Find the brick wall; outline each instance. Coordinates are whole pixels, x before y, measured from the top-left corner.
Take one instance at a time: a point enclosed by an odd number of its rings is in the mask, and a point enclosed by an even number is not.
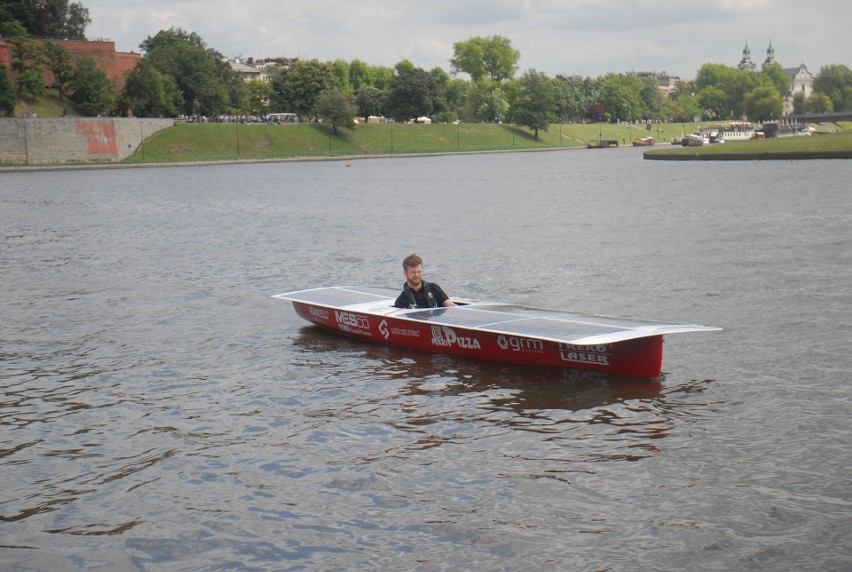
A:
[[[91,57],[100,69],[104,70],[118,92],[123,86],[126,73],[135,66],[136,62],[141,58],[141,54],[129,52],[115,52],[115,42],[109,41],[85,41],[52,39],[48,41],[64,46],[75,60],[81,57]],[[0,39],[0,60],[11,73],[10,64],[14,46],[6,40]],[[42,65],[45,85],[49,86],[53,84],[52,74]],[[37,39],[31,39],[33,43],[42,45],[45,40]]]

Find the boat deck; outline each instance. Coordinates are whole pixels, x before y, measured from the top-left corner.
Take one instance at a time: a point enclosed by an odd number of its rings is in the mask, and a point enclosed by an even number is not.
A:
[[[448,326],[578,345],[597,345],[673,333],[717,330],[721,328],[690,324],[674,324],[542,309],[517,305],[477,302],[473,301],[462,306],[431,309],[402,309],[393,307],[397,292],[381,288],[330,287],[296,291],[277,295],[273,297],[315,306],[427,323],[438,326]]]

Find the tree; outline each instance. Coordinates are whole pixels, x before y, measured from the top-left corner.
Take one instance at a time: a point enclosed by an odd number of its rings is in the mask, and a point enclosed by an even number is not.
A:
[[[520,57],[520,52],[512,48],[510,39],[497,35],[483,37],[477,36],[454,44],[454,57],[450,60],[453,73],[462,72],[467,73],[474,82],[486,76],[495,81],[500,82],[513,77],[517,69],[517,63]]]
[[[702,108],[697,96],[691,93],[681,93],[678,97],[672,100],[668,103],[664,112],[669,119],[678,122],[689,122],[693,121],[695,117],[700,117],[703,115]]]
[[[21,26],[27,34],[40,37],[85,40],[85,29],[91,22],[88,11],[81,3],[64,0],[0,0],[0,33],[11,35],[16,35],[4,30],[6,24],[14,22]]]
[[[659,87],[656,77],[652,76],[639,77],[638,75],[633,75],[638,85],[638,93],[644,105],[644,112],[640,118],[655,118],[660,119],[661,113],[665,106],[666,99]]]
[[[813,88],[815,92],[821,93],[825,95],[831,100],[834,110],[839,111],[847,111],[852,110],[852,70],[844,65],[828,65],[822,67],[814,80]]]
[[[630,120],[648,117],[648,110],[640,94],[640,80],[635,74],[608,74],[605,78],[600,90],[598,99],[600,103],[604,105],[606,113],[610,120]]]
[[[46,92],[41,73],[41,62],[42,50],[40,46],[30,41],[26,35],[18,35],[9,40],[13,47],[10,65],[15,77],[19,93],[29,92],[34,98],[42,95]]]
[[[397,73],[391,81],[385,105],[386,114],[397,121],[404,122],[423,116],[429,116],[443,110],[441,95],[435,76],[420,68],[416,68],[409,61],[405,60],[396,65]]]
[[[351,95],[353,92],[350,82],[350,77],[351,71],[349,62],[339,59],[338,59],[330,63],[332,72],[337,80],[337,84],[341,90],[347,95]]]
[[[141,58],[127,76],[122,91],[118,99],[118,110],[124,115],[132,112],[135,117],[167,117],[176,115],[183,104],[183,99],[177,86],[172,78],[161,73],[149,60]]]
[[[318,98],[315,111],[314,112],[323,122],[331,125],[333,133],[338,136],[340,127],[345,127],[350,129],[354,129],[354,121],[356,114],[356,108],[351,103],[345,93],[338,89],[334,89],[323,92]]]
[[[832,100],[824,94],[820,93],[813,93],[806,101],[806,111],[810,113],[825,113],[834,111]]]
[[[353,91],[356,92],[364,87],[373,86],[373,80],[370,66],[363,61],[355,59],[349,65],[349,75],[348,82]]]
[[[269,102],[271,91],[271,83],[258,80],[252,80],[245,83],[246,93],[246,104],[245,111],[252,115],[266,115],[269,111]]]
[[[743,108],[748,117],[755,121],[760,122],[779,117],[783,109],[783,100],[775,88],[770,85],[766,85],[757,88],[746,94],[743,104]]]
[[[805,93],[801,91],[798,91],[793,94],[793,114],[801,114],[806,112],[806,107],[807,105]]]
[[[241,99],[245,93],[242,81],[218,51],[209,48],[198,34],[178,28],[172,28],[168,30],[162,30],[153,37],[149,37],[139,45],[144,54],[143,58],[149,61],[160,73],[172,79],[181,94],[181,112],[188,115],[199,113],[205,115],[220,115],[239,111],[243,103]]]
[[[547,130],[551,122],[555,121],[555,90],[552,80],[545,74],[531,69],[524,73],[519,82],[523,88],[520,98],[513,103],[510,110],[510,116],[515,124],[528,127],[534,131],[534,138],[539,139],[539,130]]]
[[[17,103],[17,97],[15,89],[9,77],[6,67],[0,63],[0,114],[11,117],[15,115],[15,107]]]
[[[71,76],[68,87],[74,91],[70,98],[85,115],[95,116],[112,112],[115,102],[115,95],[114,90],[105,72],[97,67],[96,63],[92,58],[82,57],[77,61],[77,65]]]
[[[11,37],[22,35],[36,34],[38,30],[38,6],[35,0],[0,0],[0,34]]]
[[[459,120],[462,116],[468,101],[469,89],[470,82],[468,80],[459,78],[453,78],[448,80],[442,88],[444,104],[446,109],[445,114],[448,123]]]
[[[435,88],[435,93],[433,101],[432,121],[440,123],[450,123],[457,119],[457,115],[455,110],[448,108],[445,96],[450,80],[450,76],[441,67],[435,67],[429,72]]]
[[[31,67],[26,69],[17,75],[16,80],[20,93],[28,93],[34,98],[43,96],[46,92],[40,68],[40,67]]]
[[[75,2],[70,3],[66,0],[45,0],[37,3],[38,7],[37,18],[39,29],[31,32],[35,35],[47,37],[77,40],[85,40],[85,29],[91,22],[88,11],[81,3]]]
[[[314,60],[310,61],[298,61],[287,70],[282,70],[273,76],[272,83],[271,108],[278,112],[291,112],[296,113],[301,117],[314,119],[316,106],[319,97],[323,92],[339,87],[337,81],[330,64]]]
[[[72,58],[70,52],[61,45],[48,41],[43,43],[43,50],[45,58],[45,65],[52,74],[54,78],[54,87],[57,89],[60,100],[64,99],[66,85],[73,70]]]
[[[777,91],[783,98],[790,90],[790,80],[784,72],[782,66],[779,64],[774,62],[764,67],[760,73],[766,77],[768,81]]]
[[[597,117],[592,105],[598,105],[601,87],[604,81],[603,77],[593,78],[577,76],[567,76],[559,75],[555,79],[558,116],[564,120],[579,119],[586,117],[593,119]]]
[[[504,92],[498,83],[487,77],[482,77],[479,80],[472,82],[470,95],[472,107],[477,119],[486,122],[501,122],[506,117],[509,110],[509,103]]]
[[[730,114],[731,104],[729,94],[721,88],[713,86],[708,86],[703,89],[696,95],[698,103],[702,109],[702,113],[698,114],[702,118],[714,119],[719,118],[729,118]]]
[[[383,114],[384,102],[384,93],[379,89],[367,85],[360,88],[355,92],[354,100],[358,116],[366,119],[371,116],[379,116]]]

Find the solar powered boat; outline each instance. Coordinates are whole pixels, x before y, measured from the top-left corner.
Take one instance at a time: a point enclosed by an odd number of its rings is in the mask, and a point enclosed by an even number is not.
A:
[[[616,375],[652,378],[661,375],[663,336],[676,333],[721,330],[715,327],[692,324],[673,324],[542,309],[518,305],[455,300],[464,305],[425,309],[402,309],[394,307],[397,291],[381,288],[339,286],[307,289],[279,294],[272,297],[291,301],[299,316],[325,329],[362,340],[422,351],[449,353],[490,361],[596,370]]]

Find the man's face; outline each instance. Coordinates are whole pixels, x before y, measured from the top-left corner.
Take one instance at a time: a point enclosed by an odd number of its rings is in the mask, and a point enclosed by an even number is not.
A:
[[[404,273],[409,287],[413,288],[416,290],[420,288],[422,283],[422,265],[416,265],[418,266],[411,267],[404,269]]]

